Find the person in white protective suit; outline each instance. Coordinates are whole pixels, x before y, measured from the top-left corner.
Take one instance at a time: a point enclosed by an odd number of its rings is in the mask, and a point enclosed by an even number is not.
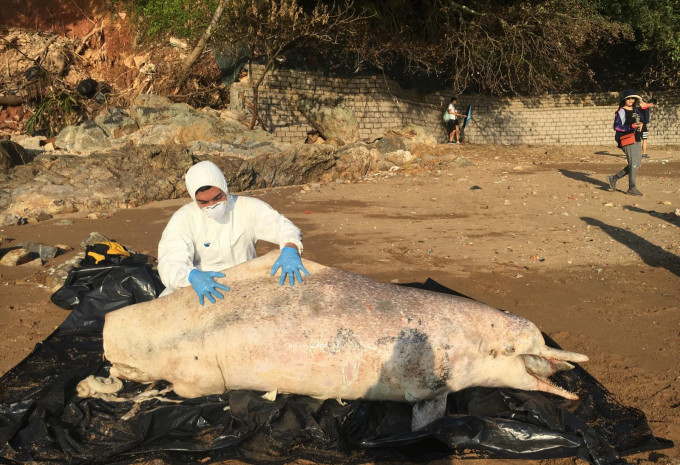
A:
[[[200,304],[204,305],[205,297],[215,304],[217,298],[223,298],[221,291],[229,291],[229,286],[215,282],[214,277],[225,277],[219,271],[256,258],[256,241],[261,240],[280,245],[281,254],[272,267],[271,276],[281,268],[280,286],[288,276],[290,286],[294,285],[296,279],[302,283],[301,271],[310,276],[299,258],[302,251],[302,233],[294,224],[263,201],[249,197],[230,195],[225,177],[217,165],[209,161],[202,161],[190,168],[185,177],[187,190],[193,201],[181,207],[171,218],[163,232],[158,248],[158,269],[162,282],[166,287],[161,296],[170,294],[179,288],[191,285],[198,295]]]

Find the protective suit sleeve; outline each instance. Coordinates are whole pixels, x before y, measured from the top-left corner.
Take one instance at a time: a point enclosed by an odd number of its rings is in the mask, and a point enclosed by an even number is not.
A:
[[[242,197],[241,199],[247,201],[247,207],[251,217],[251,226],[254,230],[255,236],[259,239],[279,245],[279,249],[283,249],[286,243],[292,243],[297,246],[300,256],[303,250],[302,239],[302,232],[291,221],[282,215],[266,203],[258,199]]]
[[[188,278],[189,273],[195,268],[194,263],[195,248],[191,233],[191,219],[186,209],[180,209],[171,218],[163,232],[158,248],[158,269],[161,280],[170,292],[190,285]]]

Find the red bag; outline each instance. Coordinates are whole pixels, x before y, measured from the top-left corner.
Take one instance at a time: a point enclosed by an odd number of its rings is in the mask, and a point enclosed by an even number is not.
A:
[[[620,139],[620,143],[622,147],[634,144],[636,142],[635,133],[633,132],[621,136]]]

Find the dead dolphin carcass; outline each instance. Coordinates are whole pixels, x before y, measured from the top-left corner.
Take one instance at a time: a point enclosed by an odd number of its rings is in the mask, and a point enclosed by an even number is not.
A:
[[[218,303],[200,306],[193,290],[187,287],[159,299],[126,307],[107,314],[103,334],[104,356],[112,365],[110,375],[141,382],[167,380],[179,396],[196,397],[239,389],[308,395],[321,398],[387,400],[415,403],[430,399],[443,399],[450,392],[473,386],[506,387],[549,392],[570,399],[576,399],[575,395],[552,384],[547,378],[554,372],[574,368],[569,362],[586,362],[587,356],[547,347],[537,326],[527,320],[469,299],[378,282],[357,274],[328,267],[305,260],[304,265],[312,275],[293,287],[280,285],[269,274],[275,255],[270,254],[229,269],[220,280],[232,288]]]

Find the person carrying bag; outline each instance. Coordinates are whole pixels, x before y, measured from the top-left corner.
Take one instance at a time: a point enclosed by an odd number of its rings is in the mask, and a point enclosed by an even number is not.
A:
[[[628,175],[629,179],[629,187],[626,193],[630,195],[639,196],[643,195],[636,187],[636,180],[637,172],[641,164],[642,156],[641,144],[643,123],[641,121],[642,117],[639,106],[642,99],[633,89],[626,89],[621,95],[619,103],[619,107],[615,114],[613,127],[615,132],[615,139],[619,148],[621,148],[626,155],[628,165],[615,175],[607,177],[608,183],[612,191],[616,191],[616,184],[618,180]]]

